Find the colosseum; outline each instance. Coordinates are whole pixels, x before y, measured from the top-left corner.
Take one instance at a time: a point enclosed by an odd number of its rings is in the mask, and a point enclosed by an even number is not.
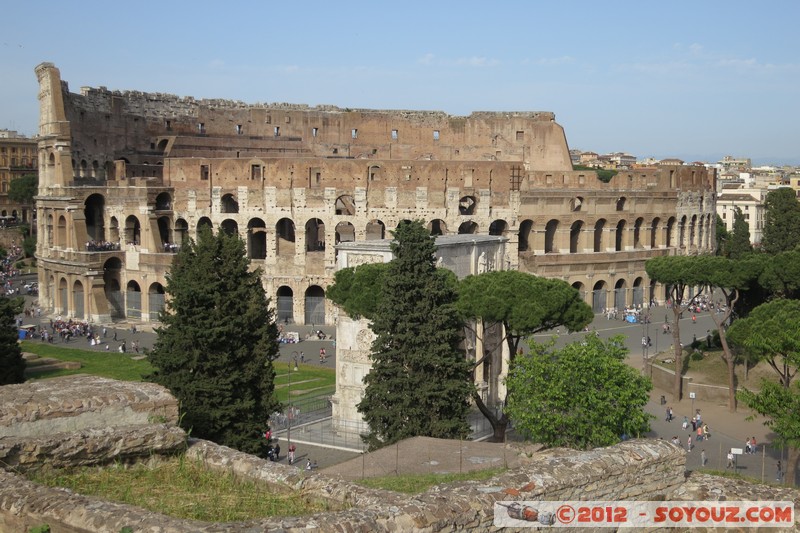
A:
[[[96,322],[156,320],[165,300],[165,277],[175,253],[203,224],[242,236],[253,265],[263,268],[264,282],[280,321],[310,324],[332,323],[334,312],[324,293],[336,269],[337,243],[384,239],[402,220],[423,219],[433,235],[480,234],[507,238],[504,267],[566,280],[580,291],[594,310],[647,303],[664,295],[645,275],[644,261],[658,255],[699,253],[714,248],[715,182],[713,172],[701,166],[669,165],[620,172],[605,184],[591,171],[573,170],[565,134],[551,112],[475,112],[467,116],[452,116],[442,112],[370,110],[288,104],[257,104],[85,87],[73,94],[53,63],[42,63],[35,68],[39,84],[40,117],[38,150],[40,179],[37,201],[38,259],[41,306],[57,314]]]

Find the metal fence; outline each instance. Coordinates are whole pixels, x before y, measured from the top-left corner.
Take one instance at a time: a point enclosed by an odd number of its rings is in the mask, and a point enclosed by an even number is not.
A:
[[[286,439],[291,431],[291,440],[341,448],[361,452],[366,451],[366,446],[360,436],[368,431],[368,426],[361,420],[337,420],[335,426],[332,419],[332,408],[329,395],[304,399],[286,406],[282,412],[274,413],[270,418],[270,425],[275,435]],[[489,421],[478,411],[472,411],[468,417],[470,428],[469,440],[478,440],[492,435],[493,431]]]

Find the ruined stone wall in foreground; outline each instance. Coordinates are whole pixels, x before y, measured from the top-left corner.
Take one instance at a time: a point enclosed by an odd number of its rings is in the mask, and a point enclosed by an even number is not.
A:
[[[607,448],[584,451],[556,449],[535,455],[523,466],[486,480],[436,486],[423,494],[411,496],[367,488],[316,472],[307,472],[285,465],[267,461],[206,441],[191,441],[187,456],[204,462],[207,468],[230,472],[280,490],[300,490],[305,497],[329,501],[332,508],[341,510],[301,517],[268,518],[238,523],[215,524],[175,519],[128,505],[111,503],[57,489],[44,488],[9,470],[0,471],[0,531],[24,531],[47,523],[55,533],[116,532],[129,525],[134,531],[182,532],[311,531],[423,531],[492,530],[494,502],[512,500],[622,500],[767,499],[800,501],[798,491],[759,486],[708,476],[685,477],[685,451],[662,440],[632,440]],[[103,380],[102,391],[88,385],[85,378],[64,378],[46,384],[61,402],[104,410],[116,404],[117,412],[126,412],[126,405],[147,398],[147,394],[129,396],[130,390],[151,385]],[[23,406],[10,400],[5,387],[0,387],[3,408],[34,413],[38,406],[29,400],[36,398],[46,406],[52,406],[52,399],[25,393],[25,388],[41,387],[44,381],[11,387]],[[95,446],[90,439],[72,438],[71,448],[58,455],[62,463],[70,457],[93,457]],[[174,440],[174,418],[165,424],[159,414],[159,422],[141,434],[152,434],[154,441]],[[46,437],[8,436],[0,437],[0,449],[22,439],[34,444]],[[129,427],[105,428],[107,434],[130,432]],[[91,402],[77,395],[94,390]],[[97,427],[78,431],[99,432]],[[24,421],[16,426],[24,433]],[[26,416],[32,423],[37,416]]]

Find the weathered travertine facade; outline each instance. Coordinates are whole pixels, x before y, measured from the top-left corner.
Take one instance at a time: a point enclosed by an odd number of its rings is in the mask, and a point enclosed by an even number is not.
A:
[[[40,116],[38,220],[40,301],[62,315],[103,321],[113,318],[153,320],[164,303],[164,281],[175,247],[205,223],[243,236],[252,262],[265,270],[264,283],[277,308],[278,320],[312,324],[331,323],[333,311],[323,296],[336,268],[336,243],[386,238],[402,219],[423,219],[435,235],[478,234],[508,237],[507,266],[541,275],[565,279],[583,292],[596,310],[662,298],[652,287],[644,271],[644,260],[657,255],[695,253],[713,248],[714,176],[701,166],[672,165],[622,172],[605,184],[591,171],[572,171],[565,133],[550,112],[477,112],[465,117],[438,112],[358,110],[285,104],[254,104],[92,88],[72,94],[55,66],[45,62],[35,69],[39,82]]]

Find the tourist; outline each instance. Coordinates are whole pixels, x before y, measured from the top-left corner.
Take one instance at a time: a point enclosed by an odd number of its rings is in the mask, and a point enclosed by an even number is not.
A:
[[[290,444],[288,448],[288,462],[290,465],[294,463],[295,457],[296,448],[295,444]]]

